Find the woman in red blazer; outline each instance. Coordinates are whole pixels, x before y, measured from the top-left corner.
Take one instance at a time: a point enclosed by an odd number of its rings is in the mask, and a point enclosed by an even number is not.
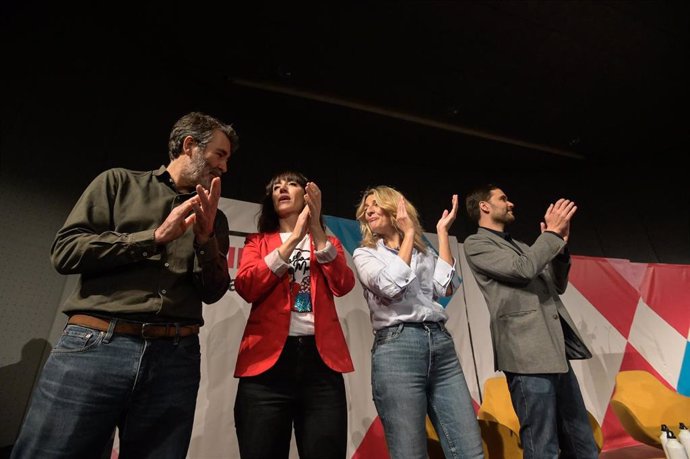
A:
[[[347,410],[343,373],[353,371],[353,365],[335,307],[334,296],[346,295],[354,286],[354,274],[347,265],[342,245],[337,238],[326,234],[321,215],[321,192],[314,182],[310,182],[300,173],[289,171],[274,176],[267,184],[258,223],[258,232],[247,237],[234,284],[237,293],[252,306],[240,347],[234,376],[240,378],[234,409],[236,430],[241,458],[288,458],[293,424],[300,458],[344,458],[346,454]]]

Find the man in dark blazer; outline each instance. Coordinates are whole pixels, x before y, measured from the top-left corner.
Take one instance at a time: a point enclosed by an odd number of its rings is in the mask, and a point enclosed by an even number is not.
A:
[[[470,267],[484,296],[489,310],[495,369],[505,372],[510,391],[512,403],[520,421],[520,436],[525,458],[598,458],[598,452],[578,382],[568,360],[592,358],[592,354],[584,343],[559,296],[567,288],[570,259],[567,247],[571,220],[577,209],[573,201],[560,199],[548,207],[541,225],[541,234],[531,246],[513,239],[504,227],[514,221],[513,205],[502,190],[494,185],[484,185],[471,192],[466,199],[467,213],[479,226],[477,233],[469,236],[464,243],[464,250]]]

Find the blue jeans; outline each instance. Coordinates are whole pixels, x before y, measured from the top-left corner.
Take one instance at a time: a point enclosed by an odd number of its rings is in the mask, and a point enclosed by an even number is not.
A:
[[[198,336],[149,340],[133,336],[114,334],[74,325],[67,325],[61,337],[49,356],[33,394],[28,412],[12,453],[12,459],[61,458],[100,458],[117,425],[120,435],[120,458],[185,458],[190,441],[200,375],[200,350]]]
[[[539,458],[563,458],[593,459],[598,458],[599,454],[577,379],[569,363],[569,372],[560,374],[520,374],[505,372],[513,406],[520,422],[520,436],[523,449],[524,459]]]
[[[394,459],[407,458],[427,458],[427,446],[425,420],[427,413],[437,432],[446,458],[483,458],[481,434],[469,391],[455,349],[452,337],[442,323],[425,322],[394,325],[377,331],[372,350],[372,385],[374,402],[383,426],[390,456]]]
[[[256,376],[240,378],[234,409],[235,422],[240,454],[243,459],[275,459],[288,458],[293,426],[300,459],[345,459],[347,446],[347,407],[343,374],[330,369],[322,360],[316,347],[314,336],[288,337],[280,357],[274,366],[265,372]]]

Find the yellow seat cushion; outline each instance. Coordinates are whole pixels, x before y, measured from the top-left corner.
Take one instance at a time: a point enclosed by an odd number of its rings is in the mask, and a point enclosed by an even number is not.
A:
[[[649,372],[641,370],[620,371],[616,377],[616,386],[611,402],[613,410],[626,431],[633,439],[651,446],[662,448],[659,437],[661,424],[665,424],[677,435],[680,422],[687,422],[690,416],[690,398],[676,392],[665,385]]]

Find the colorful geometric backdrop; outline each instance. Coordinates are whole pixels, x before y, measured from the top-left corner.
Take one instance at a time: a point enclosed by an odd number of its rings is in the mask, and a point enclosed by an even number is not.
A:
[[[588,409],[601,423],[605,438],[604,450],[636,444],[623,430],[609,404],[618,370],[643,369],[649,371],[667,386],[690,396],[690,266],[631,263],[625,260],[574,256],[569,287],[562,298],[594,355],[592,359],[573,363]],[[189,458],[239,458],[232,411],[238,381],[232,376],[240,340],[250,307],[231,288],[220,302],[205,306],[205,326],[201,328],[202,354],[202,377]],[[385,442],[371,397],[370,376],[370,352],[373,335],[361,287],[358,283],[351,293],[335,300],[356,370],[345,377],[349,411],[348,459],[379,459],[387,457]],[[458,273],[464,280],[462,286],[446,304],[450,317],[447,325],[453,334],[457,350],[476,408],[481,404],[483,382],[494,375],[487,308],[464,258],[461,245],[452,237],[451,245],[458,264]],[[228,261],[231,277],[235,274],[239,263],[245,235],[256,230],[257,204],[222,198],[220,207],[229,218],[232,234]],[[326,217],[328,230],[339,238],[347,250],[350,264],[352,252],[359,242],[359,228],[354,220]],[[435,234],[426,234],[427,240],[436,247]],[[293,444],[290,458],[298,458]],[[116,443],[113,456],[118,456]]]

